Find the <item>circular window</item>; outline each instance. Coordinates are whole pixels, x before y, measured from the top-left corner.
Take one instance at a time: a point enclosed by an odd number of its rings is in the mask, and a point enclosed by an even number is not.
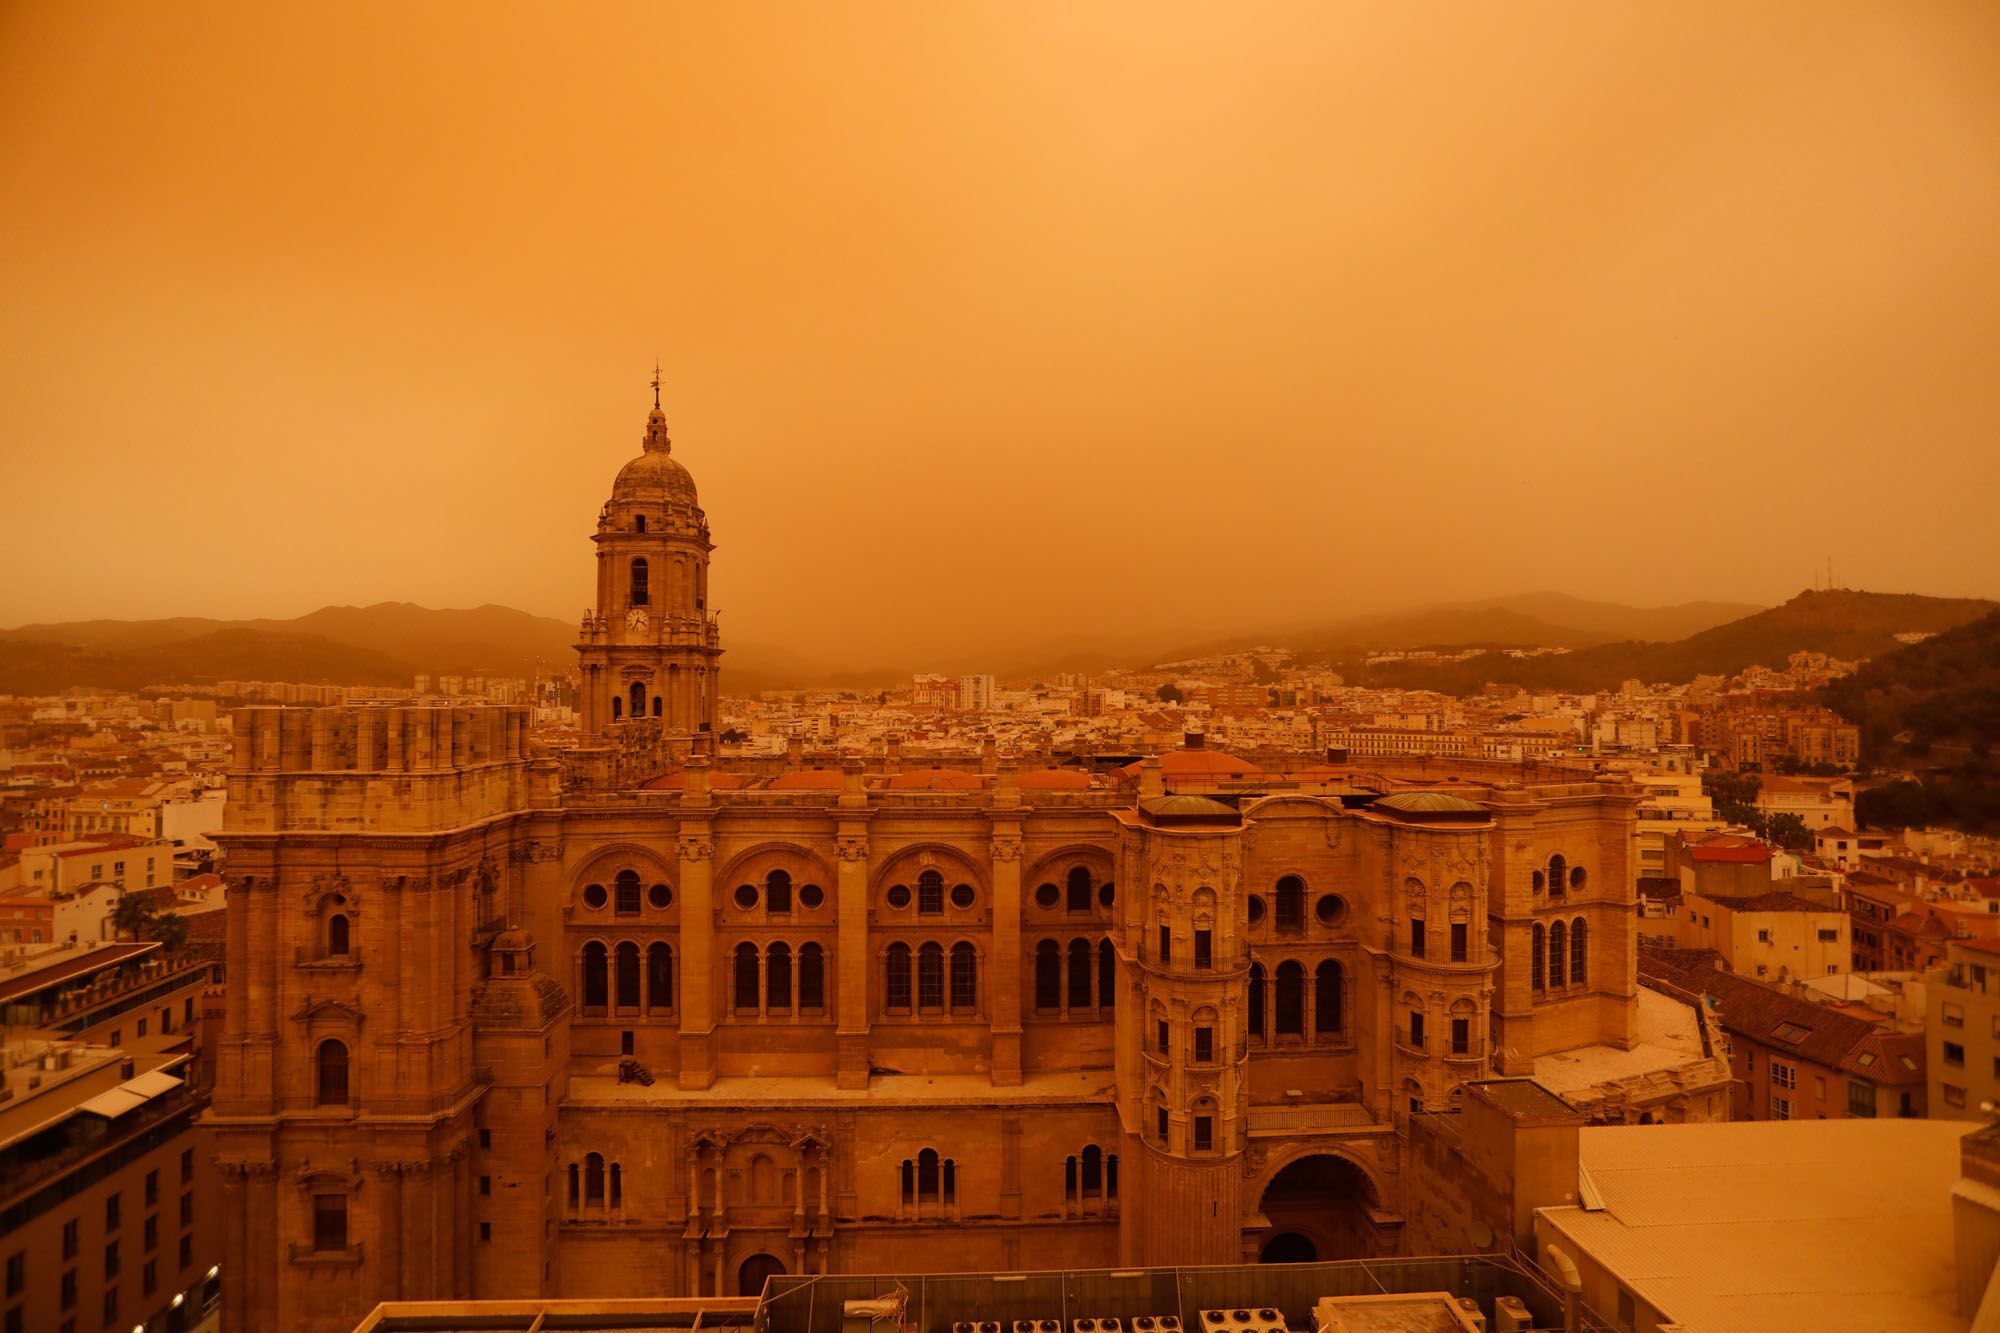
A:
[[[1569,876],[1570,887],[1580,889],[1586,884],[1586,871],[1580,866],[1571,869]]]
[[[1532,873],[1531,882],[1532,889],[1536,892],[1542,892],[1545,886],[1545,876],[1542,870],[1537,870]]]
[[[958,884],[952,889],[950,901],[953,907],[960,910],[970,909],[973,905],[975,897],[973,888],[966,884]]]
[[[1043,883],[1035,890],[1035,901],[1038,906],[1045,909],[1052,909],[1056,907],[1060,898],[1059,889],[1052,883]]]
[[[586,906],[592,909],[602,909],[608,901],[607,891],[603,885],[594,883],[586,886],[583,891],[583,899]]]
[[[1315,915],[1321,923],[1331,925],[1343,919],[1346,914],[1346,904],[1340,896],[1335,894],[1320,895],[1315,904]]]
[[[651,906],[656,909],[665,909],[672,903],[672,892],[669,886],[663,883],[651,885],[648,894],[648,900]]]
[[[813,910],[818,908],[824,903],[824,892],[818,885],[809,883],[801,887],[798,893],[798,901],[801,907],[806,910]]]
[[[747,910],[755,907],[758,900],[758,889],[753,884],[742,884],[735,890],[734,901],[738,907]]]
[[[1098,896],[1101,907],[1110,908],[1115,902],[1115,884],[1107,881],[1099,890]]]
[[[1248,920],[1251,925],[1255,925],[1261,922],[1265,915],[1265,903],[1261,896],[1252,895],[1247,898]]]
[[[886,902],[890,908],[900,910],[908,907],[911,899],[910,889],[905,885],[898,884],[890,887],[886,894]]]

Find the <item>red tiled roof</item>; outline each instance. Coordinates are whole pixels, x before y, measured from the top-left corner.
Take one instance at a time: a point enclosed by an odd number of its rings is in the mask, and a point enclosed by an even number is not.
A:
[[[672,790],[683,790],[686,785],[686,770],[677,770],[660,776],[641,784],[641,789]],[[745,781],[740,775],[725,771],[711,770],[708,774],[708,787],[717,790],[737,789],[745,786]]]
[[[980,774],[939,768],[928,768],[899,773],[890,776],[884,785],[889,789],[902,790],[969,790],[984,787],[984,781]]]
[[[1023,789],[1052,789],[1073,790],[1090,788],[1091,780],[1087,774],[1075,769],[1042,769],[1028,771],[1019,775],[1018,784]]]
[[[806,769],[791,771],[780,775],[767,784],[766,790],[838,790],[844,785],[844,774],[838,769]]]

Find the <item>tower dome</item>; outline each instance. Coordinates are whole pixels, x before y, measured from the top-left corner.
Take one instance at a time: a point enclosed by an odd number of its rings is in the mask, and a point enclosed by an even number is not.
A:
[[[671,456],[671,443],[663,410],[657,404],[647,417],[642,454],[622,467],[614,483],[611,500],[655,505],[676,502],[692,505],[698,503],[696,488],[689,471]]]

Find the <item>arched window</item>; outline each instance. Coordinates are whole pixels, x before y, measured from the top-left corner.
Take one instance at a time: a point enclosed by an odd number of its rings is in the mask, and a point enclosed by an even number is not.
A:
[[[1586,920],[1579,917],[1573,920],[1570,929],[1570,957],[1569,978],[1571,984],[1580,986],[1586,983],[1587,946],[1586,941]]]
[[[798,958],[798,994],[799,1006],[802,1011],[819,1011],[825,1008],[825,977],[824,952],[818,943],[807,943],[800,946]]]
[[[1247,1001],[1249,1035],[1253,1040],[1262,1041],[1266,1038],[1265,1022],[1266,1016],[1266,995],[1265,972],[1261,963],[1252,963],[1249,971]]]
[[[1561,987],[1565,985],[1566,929],[1564,921],[1558,920],[1550,925],[1548,935],[1548,979],[1550,987]]]
[[[618,944],[615,953],[615,970],[616,1006],[621,1011],[637,1012],[641,1003],[641,962],[639,946],[635,942],[625,941]]]
[[[1304,1031],[1304,1007],[1305,969],[1299,962],[1288,961],[1279,965],[1276,973],[1275,994],[1275,1027],[1278,1035],[1302,1035]]]
[[[326,943],[326,953],[328,957],[341,958],[348,956],[350,952],[350,918],[344,913],[335,913],[327,918]]]
[[[772,870],[765,880],[765,903],[767,914],[789,914],[791,910],[792,894],[792,881],[788,872],[781,870]]]
[[[1071,913],[1088,913],[1092,908],[1092,897],[1090,875],[1087,868],[1078,865],[1069,871],[1066,883],[1066,910]]]
[[[959,942],[952,947],[950,977],[950,1006],[955,1011],[973,1011],[978,1006],[978,966],[975,948],[970,942]]]
[[[585,1013],[603,1014],[609,1005],[608,950],[603,942],[591,941],[583,948],[581,990]]]
[[[911,952],[907,944],[897,942],[891,944],[887,951],[885,969],[885,1008],[891,1011],[908,1012],[912,1005]]]
[[[646,704],[647,692],[645,682],[641,681],[636,681],[631,684],[629,692],[630,698],[630,716],[635,719],[643,718],[646,714]]]
[[[663,701],[661,696],[656,695],[652,697],[651,706],[651,715],[656,718],[661,717],[663,710]]]
[[[671,1011],[674,1007],[674,967],[671,947],[663,942],[654,942],[647,947],[647,1005],[649,1012],[659,1013]]]
[[[637,915],[641,909],[641,889],[640,878],[636,871],[627,868],[618,873],[614,882],[614,908],[617,913],[623,915]]]
[[[941,1180],[942,1202],[948,1206],[954,1205],[956,1201],[956,1168],[954,1159],[943,1159],[941,1166]]]
[[[642,534],[647,531],[647,519],[645,515],[637,515],[635,521],[635,531]]]
[[[572,1212],[579,1208],[581,1200],[580,1184],[581,1172],[579,1164],[572,1161],[568,1166],[567,1171],[568,1182],[567,1199],[568,1207]]]
[[[1035,1006],[1037,1010],[1053,1011],[1061,1008],[1061,948],[1055,940],[1043,940],[1035,948]]]
[[[1115,950],[1108,936],[1098,943],[1098,1005],[1100,1009],[1109,1012],[1115,1008],[1116,996]]]
[[[1092,947],[1088,941],[1080,938],[1069,941],[1067,953],[1067,991],[1068,1007],[1074,1010],[1091,1008],[1093,1001],[1092,972]]]
[[[1319,964],[1315,972],[1314,1013],[1314,1028],[1316,1034],[1323,1037],[1338,1034],[1342,1029],[1344,973],[1338,961],[1326,960]]]
[[[1074,1154],[1065,1159],[1065,1197],[1067,1201],[1074,1202],[1078,1199],[1078,1159]]]
[[[943,912],[944,894],[943,878],[940,873],[934,870],[925,870],[918,878],[918,913],[923,914],[936,914]]]
[[[937,1200],[940,1196],[940,1155],[933,1149],[925,1148],[918,1154],[916,1192],[919,1203]]]
[[[923,944],[918,950],[918,1006],[921,1011],[941,1011],[944,1006],[944,952],[941,944],[931,941]]]
[[[1116,1199],[1118,1195],[1118,1156],[1114,1154],[1107,1154],[1105,1160],[1105,1190],[1107,1199]]]
[[[345,1043],[337,1039],[325,1039],[318,1046],[315,1054],[316,1076],[316,1104],[323,1106],[347,1105],[349,1101],[349,1052]]]
[[[600,1154],[593,1152],[586,1155],[584,1162],[584,1204],[586,1208],[600,1208],[605,1204],[606,1175],[604,1158]]]
[[[766,1005],[769,1012],[789,1012],[791,1007],[792,973],[792,957],[789,945],[778,941],[770,946],[766,960]]]
[[[1532,927],[1532,940],[1530,952],[1531,976],[1531,990],[1538,991],[1545,989],[1545,967],[1544,963],[1545,931],[1541,924],[1537,923]]]
[[[904,1159],[900,1165],[902,1204],[907,1207],[915,1203],[915,1164],[911,1159]]]
[[[1296,876],[1285,876],[1276,883],[1274,894],[1274,926],[1281,931],[1293,931],[1302,929],[1305,887],[1303,881]]]
[[[756,1012],[758,1005],[760,988],[759,981],[759,955],[755,944],[744,942],[737,946],[734,953],[734,1007],[740,1011]]]
[[[618,719],[622,717],[622,701],[621,697],[614,695],[611,700],[611,706],[612,716],[614,720]]]
[[[622,1205],[622,1168],[621,1164],[614,1162],[609,1165],[609,1205],[614,1210],[620,1209]]]
[[[633,606],[643,606],[649,604],[649,569],[647,561],[643,558],[633,558],[630,567],[630,595],[629,604]]]
[[[1102,1153],[1100,1148],[1094,1144],[1085,1146],[1081,1155],[1081,1171],[1080,1188],[1082,1195],[1088,1197],[1102,1192]]]
[[[1548,869],[1548,890],[1551,896],[1563,896],[1568,882],[1565,858],[1560,854],[1554,854],[1550,859]],[[1562,984],[1558,981],[1554,984]]]

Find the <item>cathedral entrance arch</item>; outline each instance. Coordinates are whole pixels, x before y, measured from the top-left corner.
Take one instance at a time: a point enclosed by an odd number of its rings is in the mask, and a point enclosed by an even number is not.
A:
[[[1368,1174],[1345,1157],[1317,1153],[1298,1158],[1281,1169],[1265,1187],[1259,1206],[1268,1226],[1259,1243],[1260,1260],[1266,1263],[1306,1262],[1367,1257],[1375,1252],[1375,1229],[1369,1213],[1380,1205]]]
[[[739,1296],[760,1297],[770,1276],[785,1275],[786,1267],[780,1260],[766,1253],[757,1253],[746,1258],[739,1267],[738,1278]]]
[[[1311,1239],[1297,1232],[1288,1231],[1277,1234],[1265,1243],[1260,1253],[1259,1262],[1264,1264],[1307,1263],[1316,1262],[1319,1253]]]

